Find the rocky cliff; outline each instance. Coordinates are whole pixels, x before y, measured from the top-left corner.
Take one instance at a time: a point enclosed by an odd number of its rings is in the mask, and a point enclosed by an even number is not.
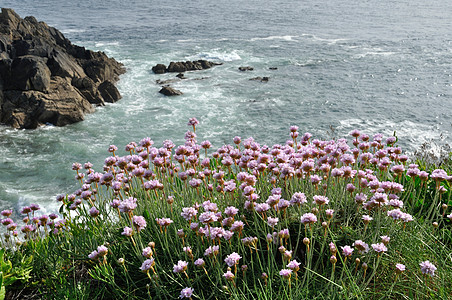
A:
[[[104,52],[94,52],[72,44],[61,32],[43,22],[39,22],[32,16],[22,19],[11,9],[2,8],[0,16],[0,124],[5,124],[17,128],[35,128],[43,124],[50,123],[58,126],[62,126],[83,120],[85,114],[93,112],[94,106],[102,105],[106,102],[114,102],[122,98],[114,85],[119,79],[119,75],[125,72],[123,65],[112,58],[108,58]]]

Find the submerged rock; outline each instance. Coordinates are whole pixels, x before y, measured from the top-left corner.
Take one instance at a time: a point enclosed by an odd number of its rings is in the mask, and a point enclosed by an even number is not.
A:
[[[108,58],[104,52],[94,52],[72,44],[61,32],[43,22],[39,22],[33,17],[20,18],[12,9],[2,8],[0,16],[0,123],[17,128],[35,128],[43,124],[51,123],[57,126],[62,126],[83,120],[86,113],[90,113],[94,111],[93,105],[103,105],[107,102],[116,102],[121,96],[114,84],[119,80],[119,75],[125,72],[123,65],[112,58]]]
[[[250,71],[254,70],[254,68],[250,66],[242,66],[238,68],[240,71]]]
[[[256,78],[251,78],[248,80],[259,81],[263,82],[267,82],[269,81],[269,77],[254,77]]]

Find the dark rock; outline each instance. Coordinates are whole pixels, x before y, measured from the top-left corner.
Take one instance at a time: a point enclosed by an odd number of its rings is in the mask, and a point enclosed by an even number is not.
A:
[[[11,62],[9,75],[4,82],[4,86],[3,89],[8,90],[35,90],[45,92],[49,89],[51,73],[46,64],[46,59],[40,57],[26,56],[20,57],[13,60],[5,60],[5,64]]]
[[[167,72],[184,72],[186,71],[194,68],[193,64],[190,62],[186,63],[182,62],[171,62],[168,67],[167,70]]]
[[[105,102],[113,103],[121,99],[121,96],[115,85],[110,80],[109,82],[108,80],[103,82],[103,83],[99,85],[98,89],[101,95]]]
[[[50,123],[58,126],[62,126],[83,120],[86,113],[90,113],[94,111],[92,105],[84,98],[80,94],[70,83],[68,79],[57,77],[51,82],[51,87],[48,93],[44,93],[34,90],[24,91],[16,90],[4,91],[4,97],[9,100],[2,104],[2,110],[3,122],[17,128],[23,128],[30,129],[35,128],[41,124]]]
[[[249,66],[245,66],[245,67],[243,66],[238,68],[240,71],[250,71],[254,70],[254,68]]]
[[[268,69],[273,70],[277,70],[279,68],[275,67],[271,67]]]
[[[152,67],[152,71],[156,74],[162,74],[167,72],[166,70],[166,66],[162,64],[157,64],[156,66]]]
[[[197,61],[175,62],[170,62],[169,66],[167,68],[164,64],[159,64],[153,67],[152,71],[157,74],[162,74],[168,72],[175,72],[180,73],[188,71],[192,71],[208,69],[212,67],[217,65],[221,65],[221,63],[216,63],[204,60],[199,60]]]
[[[168,86],[165,86],[158,92],[164,95],[169,96],[181,95],[184,94],[180,91]]]
[[[176,77],[182,79],[187,79],[185,78],[183,73],[180,73],[176,75]]]
[[[66,54],[61,51],[55,50],[49,55],[49,58],[47,64],[52,73],[52,76],[67,77],[73,78],[75,77],[82,78],[87,77],[82,67],[79,65]]]
[[[16,128],[35,128],[43,124],[50,123],[60,126],[83,120],[84,114],[93,112],[92,104],[102,105],[106,102],[114,102],[121,98],[119,93],[114,84],[125,70],[122,64],[100,52],[94,52],[72,44],[62,33],[43,22],[39,22],[33,17],[20,18],[13,10],[2,8],[0,15],[0,123],[6,124]]]

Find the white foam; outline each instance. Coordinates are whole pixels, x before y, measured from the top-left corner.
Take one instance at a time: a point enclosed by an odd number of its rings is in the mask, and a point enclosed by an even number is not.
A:
[[[97,42],[95,43],[95,47],[99,47],[112,46],[118,46],[121,44],[117,41],[113,41],[115,42]]]
[[[203,59],[208,60],[213,60],[227,62],[233,61],[240,60],[242,59],[240,55],[238,54],[238,50],[234,50],[230,52],[214,50],[210,52],[202,52],[197,54],[193,56],[188,57],[188,59],[193,60]]]
[[[299,36],[294,36],[286,35],[284,36],[273,36],[263,37],[253,38],[249,41],[269,40],[276,40],[293,41],[297,41],[293,39],[298,37]]]
[[[360,58],[362,58],[368,56],[389,56],[397,54],[398,53],[394,52],[388,51],[389,52],[381,51],[369,51],[367,52],[355,55],[355,57]]]
[[[330,45],[335,44],[338,42],[347,41],[347,39],[339,38],[333,39],[335,38],[323,38],[313,35],[312,36],[313,40],[319,41],[321,42],[325,42]]]
[[[82,33],[87,31],[84,29],[60,29],[59,31],[63,33],[63,34],[76,33]]]

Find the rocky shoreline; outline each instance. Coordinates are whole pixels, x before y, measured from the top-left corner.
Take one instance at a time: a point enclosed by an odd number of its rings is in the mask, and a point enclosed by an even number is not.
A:
[[[15,128],[33,129],[41,125],[50,123],[57,126],[62,126],[83,120],[85,115],[94,111],[94,106],[100,106],[108,102],[116,102],[122,97],[114,84],[119,80],[119,75],[124,73],[125,69],[123,65],[102,52],[95,52],[73,44],[59,31],[43,22],[39,22],[32,16],[21,18],[11,9],[2,8],[0,16],[0,124],[5,124]]]

